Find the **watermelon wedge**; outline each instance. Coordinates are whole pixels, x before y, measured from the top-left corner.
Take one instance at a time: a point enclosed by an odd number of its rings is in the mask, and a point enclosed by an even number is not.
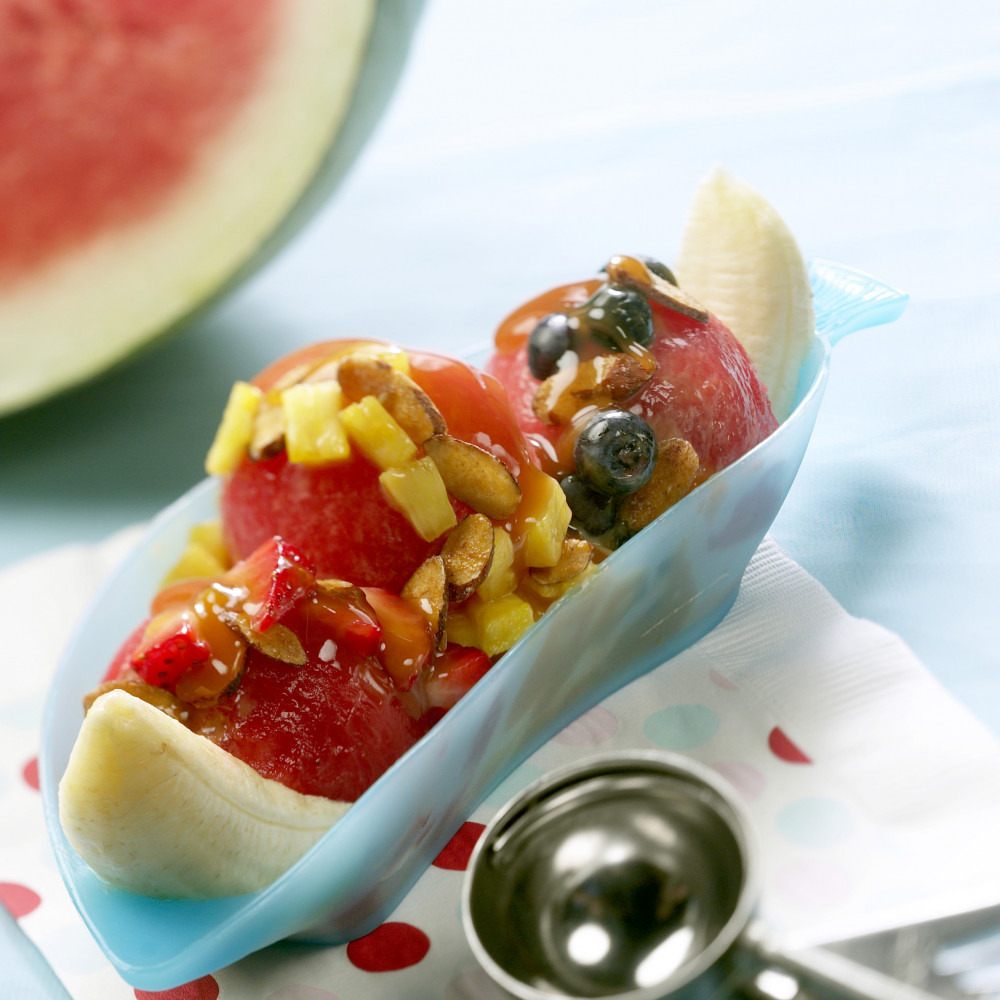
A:
[[[0,347],[0,414],[23,407],[98,373],[186,319],[261,265],[314,213],[356,154],[396,80],[414,17],[376,16],[376,0],[341,0],[330,4],[299,0],[184,0],[163,4],[129,0],[69,0],[65,2],[0,0]],[[365,108],[352,109],[357,87],[363,86]],[[375,79],[368,79],[372,50],[379,48]]]

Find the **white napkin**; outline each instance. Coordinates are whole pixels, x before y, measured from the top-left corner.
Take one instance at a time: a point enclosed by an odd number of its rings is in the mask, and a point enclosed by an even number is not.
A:
[[[539,750],[482,803],[458,837],[382,927],[362,941],[337,949],[281,943],[182,990],[155,995],[177,999],[310,1000],[401,996],[493,1000],[500,995],[478,969],[462,935],[458,913],[463,861],[480,827],[521,787],[549,769],[591,753],[630,748],[664,748],[684,752],[715,768],[736,785],[757,822],[766,866],[761,916],[797,944],[811,944],[1000,902],[1000,854],[994,847],[1000,824],[1000,743],[969,712],[952,700],[897,636],[870,622],[850,617],[821,586],[767,539],[754,557],[733,610],[711,634],[680,656],[607,699]],[[0,894],[76,1000],[131,1000],[137,994],[118,977],[89,936],[60,882],[47,842],[33,774],[42,704],[58,652],[91,592],[137,537],[131,529],[96,547],[77,546],[52,552],[0,573],[5,655],[0,696],[0,754],[15,766],[0,775]]]

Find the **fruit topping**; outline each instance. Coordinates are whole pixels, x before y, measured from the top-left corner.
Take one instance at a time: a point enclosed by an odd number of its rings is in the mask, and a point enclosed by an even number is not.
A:
[[[609,282],[598,288],[588,300],[572,313],[580,318],[581,326],[594,341],[602,347],[614,351],[627,351],[632,343],[649,348],[653,339],[652,313],[646,296],[637,290]]]
[[[776,425],[765,390],[745,352],[729,330],[674,284],[668,268],[647,258],[618,255],[608,260],[604,276],[553,290],[514,312],[497,330],[497,352],[487,366],[506,386],[523,432],[535,446],[544,469],[560,481],[575,530],[607,550],[617,547],[709,476],[736,459],[768,435]],[[543,337],[547,330],[568,330],[565,339]],[[659,477],[655,472],[668,441],[668,459]]]
[[[633,493],[647,483],[653,473],[657,458],[657,444],[654,432],[646,421],[630,411],[613,409],[599,412],[585,425],[577,437],[574,449],[574,456],[577,472],[594,490],[609,495]]]
[[[579,325],[578,319],[564,312],[550,314],[539,321],[533,329],[529,337],[527,351],[528,365],[532,375],[537,379],[544,380],[555,374],[561,360],[567,352],[575,349],[575,332]]]

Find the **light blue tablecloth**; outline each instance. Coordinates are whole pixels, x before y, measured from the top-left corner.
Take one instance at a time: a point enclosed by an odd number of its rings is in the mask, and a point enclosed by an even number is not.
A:
[[[283,256],[199,323],[118,373],[0,423],[0,566],[68,541],[93,540],[149,516],[201,477],[201,462],[230,383],[297,345],[326,337],[370,335],[455,351],[486,342],[503,313],[544,287],[592,271],[613,252],[645,252],[670,260],[696,180],[717,160],[760,189],[789,221],[806,254],[849,263],[911,293],[911,305],[899,323],[853,335],[837,346],[829,389],[803,468],[773,530],[777,541],[848,609],[897,631],[945,685],[1000,734],[1000,662],[996,607],[1000,600],[1000,75],[1000,6],[980,0],[935,4],[905,0],[849,0],[824,6],[792,2],[625,0],[616,4],[553,0],[483,4],[430,0],[400,93],[337,197]],[[0,969],[17,959],[11,944],[0,944]]]

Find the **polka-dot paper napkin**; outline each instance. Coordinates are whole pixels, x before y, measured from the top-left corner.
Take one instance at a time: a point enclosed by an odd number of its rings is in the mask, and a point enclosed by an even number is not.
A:
[[[0,574],[0,606],[8,620],[0,702],[0,898],[76,1000],[120,1000],[151,996],[183,1000],[365,1000],[375,998],[497,1000],[499,993],[478,969],[459,926],[459,900],[464,867],[481,828],[508,798],[545,771],[589,754],[631,748],[663,748],[686,753],[717,770],[734,785],[756,819],[764,851],[765,886],[760,915],[795,943],[810,944],[1000,902],[1000,856],[993,844],[1000,825],[1000,745],[984,726],[951,699],[896,636],[869,622],[850,617],[819,584],[766,539],[748,569],[737,604],[716,630],[683,654],[610,697],[543,746],[481,804],[387,922],[366,937],[337,948],[281,943],[178,989],[152,994],[124,984],[91,940],[62,886],[45,836],[35,765],[42,707],[52,669],[71,622],[95,586],[136,537],[129,531],[98,547],[61,549]],[[57,594],[60,614],[52,617],[53,601],[37,601],[40,593]]]

